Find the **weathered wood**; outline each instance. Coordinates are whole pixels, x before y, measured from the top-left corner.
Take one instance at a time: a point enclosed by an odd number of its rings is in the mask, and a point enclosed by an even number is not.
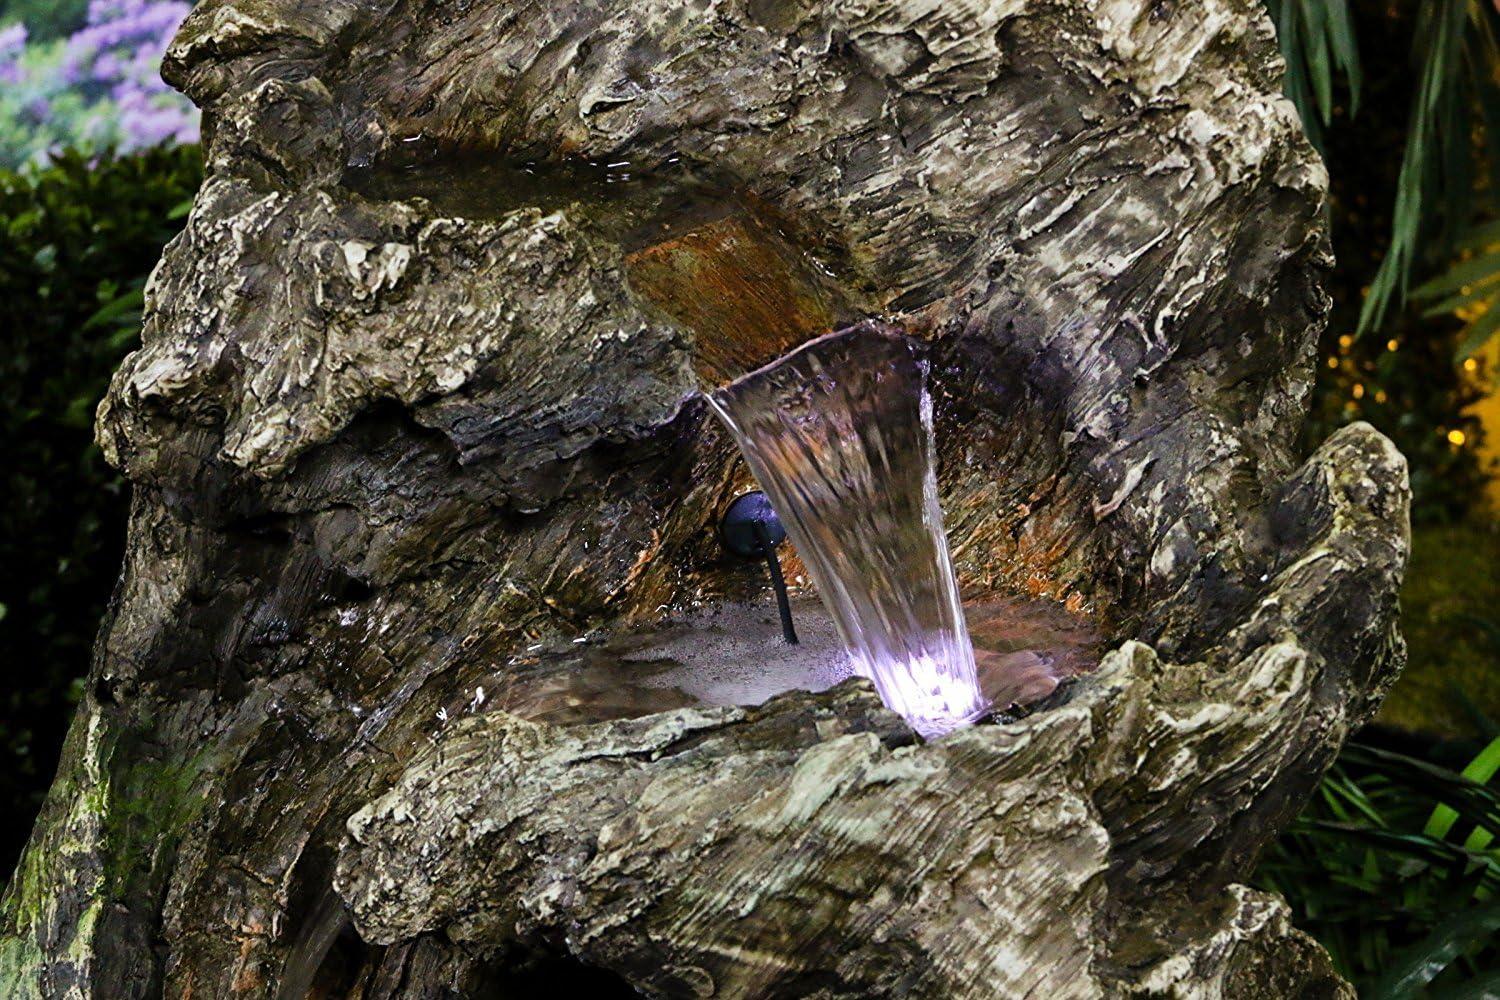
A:
[[[1381,436],[1356,424],[1300,464],[1294,448],[1325,300],[1324,173],[1282,98],[1272,33],[1255,0],[1038,4],[909,0],[434,2],[205,0],[168,52],[168,77],[204,107],[210,176],[149,286],[144,344],[118,372],[98,417],[99,441],[135,489],[126,564],[58,779],[0,915],[0,986],[20,997],[272,996],[291,981],[334,884],[354,919],[316,983],[322,994],[411,997],[504,988],[518,948],[603,965],[646,992],[676,996],[1347,996],[1321,949],[1289,926],[1282,902],[1241,886],[1259,848],[1295,813],[1347,733],[1370,716],[1403,659],[1393,619],[1407,536],[1405,463]],[[946,522],[965,590],[1040,594],[1099,616],[1118,643],[1099,670],[1026,719],[919,745],[861,683],[745,709],[694,708],[560,728],[493,711],[445,724],[436,711],[530,643],[641,622],[666,607],[753,589],[758,578],[720,558],[712,528],[744,470],[696,396],[696,367],[719,351],[726,320],[701,300],[669,294],[674,266],[630,273],[691,233],[721,232],[748,207],[773,225],[798,315],[786,335],[874,313],[931,341]],[[718,240],[711,265],[738,289],[754,261]]]

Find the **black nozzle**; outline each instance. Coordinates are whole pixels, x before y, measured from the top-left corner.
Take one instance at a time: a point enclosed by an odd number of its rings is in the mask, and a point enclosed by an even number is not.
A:
[[[764,492],[754,491],[736,498],[728,508],[720,525],[720,534],[723,544],[731,553],[742,558],[759,558],[764,556],[767,542],[773,548],[785,540],[786,532]]]
[[[786,537],[786,532],[764,492],[756,491],[741,496],[732,502],[720,524],[720,537],[727,550],[742,558],[765,558],[779,610],[784,640],[791,645],[799,642],[792,619],[787,589],[775,549]]]

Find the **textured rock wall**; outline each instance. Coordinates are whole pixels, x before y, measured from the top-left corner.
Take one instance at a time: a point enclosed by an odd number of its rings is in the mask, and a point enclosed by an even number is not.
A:
[[[1347,732],[1369,716],[1402,659],[1393,613],[1406,542],[1404,462],[1368,427],[1347,428],[1299,468],[1293,449],[1325,298],[1324,174],[1282,98],[1271,30],[1253,0],[1060,2],[735,0],[599,2],[205,0],[171,46],[166,73],[204,108],[210,177],[148,287],[146,332],[99,410],[98,438],[135,489],[126,563],[55,788],[0,913],[0,982],[16,997],[270,996],[291,980],[335,878],[360,936],[322,976],[325,992],[399,998],[498,987],[515,946],[572,954],[667,995],[1240,996],[1341,995],[1323,953],[1289,927],[1282,903],[1239,886],[1261,844],[1294,812]],[[745,472],[694,396],[697,363],[720,343],[714,313],[639,270],[712,228],[769,236],[746,251],[816,277],[787,331],[875,313],[932,341],[946,520],[967,593],[995,587],[1046,595],[1104,617],[1120,643],[1096,676],[1032,718],[918,746],[860,685],[747,710],[700,709],[564,730],[493,712],[444,726],[435,711],[519,649],[752,585],[718,557],[711,526]],[[714,273],[743,274],[751,257],[715,249]]]

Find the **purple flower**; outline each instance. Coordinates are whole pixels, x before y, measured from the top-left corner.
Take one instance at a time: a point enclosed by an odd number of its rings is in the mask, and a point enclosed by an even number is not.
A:
[[[154,77],[162,52],[191,8],[185,3],[142,0],[94,0],[89,7],[88,24],[67,39],[63,75],[76,83],[86,78],[109,84],[124,75],[145,71]]]
[[[107,79],[120,76],[123,65],[118,56],[112,52],[102,52],[94,61],[92,69],[95,77]]]
[[[185,98],[170,90],[160,78],[160,63],[168,43],[192,7],[181,0],[89,0],[86,25],[56,46],[27,48],[27,30],[20,24],[0,29],[0,84],[11,89],[6,102],[17,128],[8,144],[5,130],[0,128],[0,164],[14,164],[39,155],[55,136],[64,142],[97,149],[112,145],[123,151],[164,143],[182,143],[198,141],[198,113]],[[35,52],[23,62],[18,58],[22,52]]]
[[[24,24],[17,23],[0,29],[0,60],[7,60],[18,56],[25,46],[29,34]]]

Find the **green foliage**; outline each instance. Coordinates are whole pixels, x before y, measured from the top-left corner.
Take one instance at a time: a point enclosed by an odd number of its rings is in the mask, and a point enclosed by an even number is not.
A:
[[[1360,315],[1361,332],[1380,327],[1392,302],[1404,301],[1412,275],[1434,243],[1440,252],[1450,247],[1458,230],[1469,222],[1473,185],[1473,117],[1476,96],[1465,85],[1469,78],[1468,28],[1472,23],[1487,31],[1489,16],[1481,10],[1471,19],[1471,0],[1434,0],[1419,6],[1413,55],[1418,71],[1418,86],[1412,102],[1395,202],[1390,246],[1369,290]]]
[[[90,147],[97,141],[108,141],[115,129],[118,112],[114,105],[70,86],[64,81],[63,64],[67,57],[65,40],[58,39],[49,42],[28,44],[14,63],[17,79],[7,79],[0,83],[0,167],[16,169],[24,164],[44,161],[49,151],[64,148]]]
[[[66,36],[84,24],[89,0],[0,0],[0,24],[18,22],[26,24],[33,39],[41,41],[48,41]]]
[[[1458,522],[1483,504],[1486,472],[1481,460],[1483,431],[1478,419],[1465,411],[1484,393],[1486,373],[1477,361],[1472,372],[1455,365],[1453,358],[1462,335],[1463,320],[1450,315],[1423,316],[1409,308],[1387,310],[1379,335],[1358,336],[1361,310],[1388,254],[1398,193],[1404,173],[1403,155],[1409,144],[1409,110],[1420,81],[1404,67],[1423,15],[1413,6],[1390,7],[1379,0],[1349,0],[1364,67],[1358,120],[1350,120],[1351,100],[1335,99],[1332,124],[1324,131],[1324,153],[1330,177],[1330,218],[1336,266],[1328,281],[1334,304],[1317,362],[1317,382],[1303,445],[1310,450],[1341,425],[1354,420],[1368,420],[1395,442],[1410,462],[1414,523]],[[1336,99],[1345,84],[1335,75]]]
[[[172,220],[202,179],[199,152],[190,146],[92,162],[77,154],[64,155],[50,167],[21,175],[0,171],[0,334],[4,338],[0,358],[0,433],[5,502],[0,509],[0,653],[10,672],[0,698],[0,801],[33,812],[50,775],[120,558],[127,500],[120,478],[104,464],[92,440],[92,415],[114,369],[138,340],[143,281],[181,221]],[[13,858],[28,823],[8,825],[0,842],[0,861]]]
[[[1321,153],[1323,127],[1332,124],[1335,107],[1335,71],[1342,77],[1350,96],[1350,116],[1357,112],[1362,74],[1354,23],[1346,0],[1267,0],[1267,6],[1277,30],[1279,45],[1287,67],[1284,83],[1286,94],[1296,105],[1308,136]]]
[[[1405,1000],[1426,995],[1438,997],[1485,996],[1500,958],[1500,893],[1500,849],[1493,841],[1500,828],[1500,791],[1488,783],[1500,761],[1499,738],[1482,751],[1462,774],[1422,758],[1360,744],[1350,744],[1330,771],[1307,810],[1267,852],[1256,875],[1258,883],[1287,897],[1299,924],[1327,947],[1341,973],[1354,982],[1362,997],[1378,1000]]]
[[[1478,179],[1474,164],[1483,151],[1476,148],[1475,133],[1482,128],[1492,142],[1500,132],[1500,90],[1496,86],[1497,51],[1494,9],[1470,0],[1439,0],[1422,5],[1414,41],[1414,57],[1420,68],[1420,82],[1413,102],[1396,201],[1391,247],[1371,287],[1361,315],[1361,330],[1378,327],[1391,303],[1404,300],[1410,280],[1424,260],[1437,261],[1452,253],[1459,235],[1470,224],[1481,201],[1474,196]]]
[[[1458,244],[1459,259],[1450,269],[1415,289],[1413,295],[1425,304],[1425,316],[1458,315],[1468,321],[1455,355],[1455,361],[1461,362],[1477,353],[1500,328],[1500,222],[1491,222],[1474,227]]]
[[[1500,278],[1500,255],[1471,253],[1476,237],[1463,235],[1485,211],[1488,193],[1495,189],[1496,149],[1500,147],[1500,49],[1495,8],[1479,0],[1428,0],[1414,6],[1410,58],[1415,84],[1409,99],[1387,247],[1363,299],[1357,329],[1364,334],[1381,328],[1404,303],[1413,281],[1438,269],[1457,251],[1463,255],[1454,272],[1435,279],[1417,291],[1425,298],[1445,300],[1431,312],[1452,313],[1455,304],[1446,293]],[[1359,48],[1348,0],[1267,0],[1287,69],[1284,90],[1295,103],[1311,140],[1322,151],[1324,130],[1333,123],[1340,75],[1350,97],[1349,119],[1357,113],[1362,78]],[[1500,328],[1500,311],[1475,309],[1476,300],[1492,301],[1499,284],[1484,294],[1463,295],[1473,321],[1460,349],[1460,357],[1470,355]]]

